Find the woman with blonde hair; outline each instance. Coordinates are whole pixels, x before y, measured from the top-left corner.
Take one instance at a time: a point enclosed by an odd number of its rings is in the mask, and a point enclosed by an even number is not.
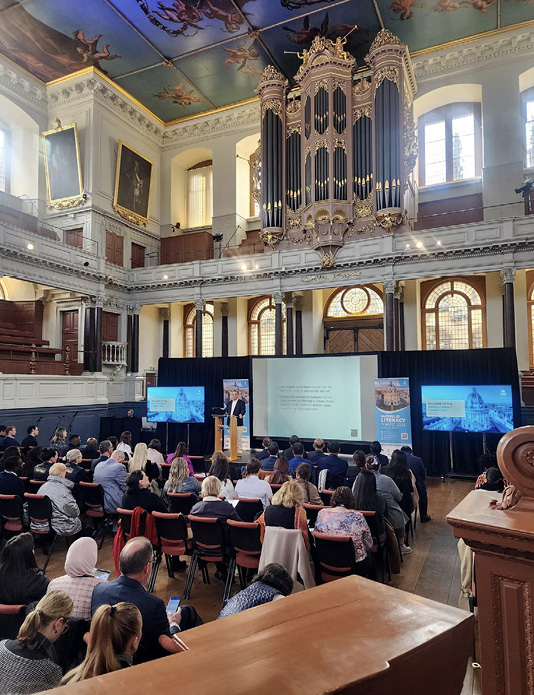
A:
[[[217,477],[221,483],[221,489],[219,495],[227,501],[233,500],[235,492],[234,486],[230,477],[230,472],[229,461],[226,455],[221,451],[215,451],[212,457],[212,463],[208,475]]]
[[[26,617],[18,633],[16,640],[1,640],[0,645],[0,692],[12,695],[25,695],[53,688],[61,683],[62,671],[58,663],[53,643],[66,631],[73,608],[73,602],[70,596],[63,592],[55,591],[46,594]]]
[[[168,492],[175,493],[189,493],[194,495],[196,500],[198,501],[201,488],[199,483],[196,478],[189,476],[189,471],[187,463],[184,458],[176,458],[172,463],[168,479],[165,483],[163,490],[164,500],[167,504],[171,504],[167,494]]]
[[[68,445],[66,440],[67,434],[67,430],[62,427],[58,427],[55,431],[54,435],[50,442],[50,447],[57,451],[60,456],[63,456],[68,449]]]
[[[102,605],[95,611],[91,623],[86,657],[82,663],[64,676],[62,683],[74,683],[115,671],[133,665],[133,658],[138,648],[142,630],[142,617],[140,611],[134,604],[127,602],[121,602],[112,606],[108,605]]]
[[[304,497],[302,488],[295,480],[291,479],[283,484],[281,488],[276,492],[271,501],[271,505],[266,508],[264,512],[258,519],[261,526],[261,540],[263,541],[266,526],[275,526],[290,529],[301,529],[306,547],[310,550],[310,544],[306,513],[303,507],[303,503]]]
[[[142,471],[146,473],[150,481],[159,477],[159,467],[148,460],[148,449],[146,443],[140,441],[135,447],[134,451],[128,463],[128,472],[131,473],[134,471]]]

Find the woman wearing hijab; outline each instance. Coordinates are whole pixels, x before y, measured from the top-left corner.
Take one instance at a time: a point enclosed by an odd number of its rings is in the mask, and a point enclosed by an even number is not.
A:
[[[63,591],[71,597],[74,603],[72,617],[91,620],[91,603],[94,586],[102,580],[94,577],[94,570],[97,566],[97,543],[93,538],[83,537],[71,544],[68,550],[65,562],[65,575],[52,580],[48,586],[48,591]]]

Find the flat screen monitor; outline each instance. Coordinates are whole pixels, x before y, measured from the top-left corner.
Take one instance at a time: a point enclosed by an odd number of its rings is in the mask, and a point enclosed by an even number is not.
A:
[[[147,392],[147,420],[153,422],[198,423],[204,423],[205,400],[204,387],[148,387]]]
[[[422,385],[422,403],[423,429],[434,431],[455,431],[489,433],[504,433],[514,428],[513,418],[512,389],[510,385]]]

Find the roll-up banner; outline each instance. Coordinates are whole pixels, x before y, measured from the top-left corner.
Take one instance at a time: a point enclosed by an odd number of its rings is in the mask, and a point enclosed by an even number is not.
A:
[[[382,445],[383,451],[387,456],[391,455],[392,451],[406,445],[412,445],[409,378],[377,378],[375,382],[376,424],[376,438]]]

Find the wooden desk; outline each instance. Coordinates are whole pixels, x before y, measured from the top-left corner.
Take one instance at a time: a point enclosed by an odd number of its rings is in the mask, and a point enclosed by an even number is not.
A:
[[[374,582],[353,576],[311,589],[277,602],[254,608],[236,615],[201,626],[181,634],[190,651],[58,689],[58,695],[94,695],[124,693],[129,695],[178,692],[182,695],[303,695],[319,695],[325,693],[366,695],[459,695],[473,644],[473,618],[469,613]]]

